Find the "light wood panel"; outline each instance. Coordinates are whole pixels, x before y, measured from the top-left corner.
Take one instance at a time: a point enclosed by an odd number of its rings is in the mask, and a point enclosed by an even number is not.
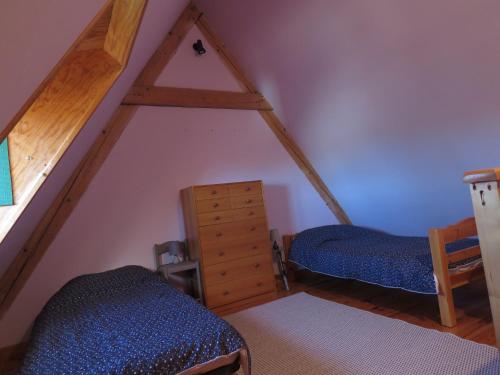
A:
[[[76,50],[100,50],[104,49],[104,44],[113,11],[113,1],[108,1],[107,5],[104,8],[102,13],[90,30],[85,35],[83,39],[78,44]]]
[[[36,90],[36,96],[30,99],[29,106],[23,107],[24,111],[8,134],[9,140],[14,202],[14,206],[4,206],[0,208],[0,242],[3,240],[38,190],[105,96],[125,67],[100,47],[103,36],[109,22],[113,21],[115,25],[120,24],[131,30],[127,33],[122,32],[118,40],[126,44],[129,51],[145,4],[145,0],[137,0],[130,4],[125,0],[115,0],[106,3],[92,23],[78,39],[78,43],[71,47],[70,51],[58,65],[40,90]],[[123,7],[131,6],[130,13],[138,15],[134,20],[120,18]]]
[[[122,70],[116,61],[103,51],[78,51],[69,56],[65,63],[9,135],[9,145],[14,201],[15,205],[0,207],[0,242],[4,238],[31,200],[98,105]]]
[[[315,169],[296,143],[273,111],[259,111],[261,116],[290,155],[339,221],[344,224],[350,224],[352,223],[348,216]],[[252,82],[248,79],[239,66],[231,56],[223,44],[210,27],[204,15],[198,20],[197,25],[207,40],[219,55],[226,66],[233,74],[243,88],[251,93],[258,93]]]
[[[497,343],[497,346],[500,350],[500,238],[500,169],[492,169],[487,173],[483,170],[480,174],[475,171],[467,173],[464,180],[470,184],[470,192],[474,210],[486,278],[493,322],[495,327]]]
[[[123,67],[127,64],[137,33],[145,8],[145,0],[115,0],[111,17],[103,46],[104,50],[116,59]]]
[[[272,108],[261,94],[199,89],[149,86],[135,86],[130,91],[123,101],[123,104],[178,107],[205,108],[235,109],[250,110],[272,110]]]
[[[0,131],[0,141],[6,138],[13,128],[37,98],[58,71],[61,66],[66,60],[67,57],[82,46],[82,49],[93,49],[84,46],[86,43],[86,39],[91,38],[97,34],[102,34],[102,30],[106,30],[110,19],[114,0],[108,0],[96,15],[58,62],[31,95],[2,131]],[[102,38],[102,46],[104,42],[104,38]]]

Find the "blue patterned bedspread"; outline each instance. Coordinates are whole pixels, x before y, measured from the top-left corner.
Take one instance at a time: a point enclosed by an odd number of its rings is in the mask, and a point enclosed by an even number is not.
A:
[[[387,287],[403,289],[414,292],[428,294],[436,294],[436,286],[434,278],[430,245],[427,237],[417,237],[397,236],[361,227],[349,225],[332,225],[306,230],[298,234],[292,244],[289,260],[312,271],[336,277],[354,279]],[[476,239],[466,239],[447,245],[448,253],[479,244]]]
[[[129,266],[102,273],[82,276],[72,280],[53,296],[36,319],[27,353],[25,357],[21,374],[173,374],[238,350],[245,346],[244,340],[232,326],[168,284],[161,276],[139,266]]]

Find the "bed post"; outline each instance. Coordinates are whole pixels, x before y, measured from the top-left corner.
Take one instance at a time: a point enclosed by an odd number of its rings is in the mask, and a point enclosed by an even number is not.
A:
[[[438,295],[438,300],[441,319],[441,325],[448,327],[452,327],[456,326],[457,322],[454,304],[452,288],[448,273],[448,267],[447,256],[445,248],[445,243],[440,230],[435,228],[429,229],[429,238],[434,272],[437,278],[439,286]]]
[[[296,267],[292,267],[294,266],[288,261],[292,243],[296,235],[283,235],[282,240],[284,255],[284,260],[287,272],[288,277],[291,281],[296,280],[297,276],[295,271]]]

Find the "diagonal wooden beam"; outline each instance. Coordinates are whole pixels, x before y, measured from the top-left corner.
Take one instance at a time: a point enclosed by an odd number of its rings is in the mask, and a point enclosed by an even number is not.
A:
[[[137,110],[138,106],[130,106],[120,105],[109,122],[94,143],[54,201],[24,246],[11,263],[9,267],[0,280],[0,319],[5,314],[23,287],[40,260],[75,207],[122,133]],[[164,40],[144,68],[134,84],[143,83],[152,85],[175,52],[187,33],[201,14],[193,5],[189,4]]]
[[[340,223],[347,224],[353,224],[348,216],[315,169],[300,148],[287,131],[285,127],[273,111],[259,111],[261,116],[296,163],[336,217]],[[197,25],[207,40],[217,52],[227,67],[233,74],[243,87],[251,93],[258,93],[253,83],[248,79],[239,66],[227,51],[224,45],[211,28],[203,15],[198,21]]]
[[[184,39],[187,34],[202,15],[201,11],[191,2],[182,13],[167,36],[163,44],[155,52],[149,61],[146,67],[137,78],[134,85],[150,85],[154,84],[156,80],[170,60],[176,52],[178,47]]]
[[[235,109],[250,110],[261,110],[268,111],[273,109],[261,94],[255,93],[197,89],[168,87],[146,86],[134,86],[125,97],[121,104],[134,105],[163,106],[178,107],[205,108]]]

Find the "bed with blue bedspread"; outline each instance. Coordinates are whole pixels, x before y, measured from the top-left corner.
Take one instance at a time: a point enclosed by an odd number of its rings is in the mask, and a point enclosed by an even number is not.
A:
[[[314,272],[336,277],[353,279],[392,288],[398,288],[414,292],[426,294],[437,294],[437,289],[433,271],[432,257],[428,237],[418,237],[398,236],[362,227],[350,225],[331,225],[305,230],[296,236],[292,244],[289,256],[289,261]],[[465,239],[446,245],[446,251],[449,253],[478,245],[477,239]],[[460,264],[459,266],[467,266],[467,264]]]
[[[246,345],[239,333],[230,325],[173,287],[161,276],[139,266],[128,266],[116,270],[78,277],[69,282],[51,298],[37,318],[31,335],[31,339],[21,372],[21,374],[162,374],[195,373],[194,369],[222,358],[229,358],[239,353],[246,353]],[[231,373],[239,367],[239,363],[230,363],[212,373]]]

